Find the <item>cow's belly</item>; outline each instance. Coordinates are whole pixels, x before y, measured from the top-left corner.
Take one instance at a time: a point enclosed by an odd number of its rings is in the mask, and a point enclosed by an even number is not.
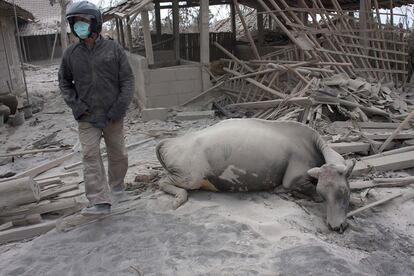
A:
[[[225,168],[212,173],[207,174],[203,179],[200,188],[212,191],[233,192],[240,192],[263,191],[270,190],[282,184],[285,170],[285,166],[270,166],[264,169],[245,168],[239,167],[236,165],[230,165]]]

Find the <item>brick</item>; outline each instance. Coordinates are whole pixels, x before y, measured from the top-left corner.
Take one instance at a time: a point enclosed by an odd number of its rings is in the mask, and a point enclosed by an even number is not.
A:
[[[143,121],[146,122],[153,120],[157,120],[164,121],[167,119],[168,115],[168,110],[165,108],[149,108],[151,109],[146,109],[142,110],[141,116]]]
[[[181,112],[177,114],[176,119],[185,121],[186,120],[195,120],[206,119],[210,119],[214,118],[215,114],[213,110],[208,110],[210,111],[197,111]]]

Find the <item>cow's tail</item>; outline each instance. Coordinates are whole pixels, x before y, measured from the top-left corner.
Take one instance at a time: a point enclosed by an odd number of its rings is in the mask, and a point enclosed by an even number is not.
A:
[[[156,155],[158,160],[164,169],[171,174],[175,173],[166,165],[164,158],[165,155],[164,154],[165,148],[164,148],[167,141],[168,140],[162,140],[162,141],[158,143],[155,150],[156,150]]]

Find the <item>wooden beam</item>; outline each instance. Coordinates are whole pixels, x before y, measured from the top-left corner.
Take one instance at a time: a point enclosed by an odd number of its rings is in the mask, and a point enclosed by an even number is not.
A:
[[[46,233],[55,228],[57,222],[53,221],[49,221],[39,224],[33,225],[15,228],[14,228],[0,232],[0,244],[8,243],[8,242],[24,240],[26,239],[33,238],[42,234]]]
[[[7,181],[0,183],[0,208],[11,207],[20,205],[39,201],[40,197],[40,188],[37,182],[33,180],[33,178],[29,176],[21,178]]]
[[[286,99],[271,100],[265,101],[251,102],[232,104],[231,104],[226,107],[230,108],[234,108],[253,109],[265,109],[279,106],[282,103],[290,104],[294,104],[302,106],[308,106],[313,105],[313,102],[311,98],[307,97],[296,97],[285,100]]]
[[[236,15],[235,6],[233,2],[230,3],[231,21],[231,31],[233,35],[233,50],[235,49],[237,37],[237,32],[236,19]]]
[[[43,153],[48,152],[53,152],[67,150],[67,148],[49,148],[44,149],[30,150],[25,151],[21,151],[9,153],[6,153],[0,154],[0,158],[4,157],[21,156],[31,154]]]
[[[258,39],[258,43],[259,47],[263,47],[264,43],[264,14],[259,12],[263,10],[261,7],[258,7],[257,10],[257,23]]]
[[[355,176],[360,176],[370,172],[371,171],[380,172],[397,170],[401,170],[414,167],[414,156],[412,152],[402,152],[404,153],[399,153],[387,156],[358,161],[354,167],[352,175]]]
[[[131,25],[127,22],[129,22],[130,18],[128,15],[126,18],[126,34],[128,42],[128,48],[131,53],[132,53],[133,45],[132,34]]]
[[[362,0],[360,1],[359,20],[359,29],[364,30],[368,29],[368,16],[369,16],[368,12],[370,11],[370,7],[368,7],[368,1],[371,2],[370,0]],[[368,32],[360,32],[360,37],[361,44],[365,47],[369,47]],[[364,54],[368,54],[366,50],[364,50]]]
[[[120,34],[120,29],[119,25],[118,18],[115,18],[116,30],[118,43],[122,45]]]
[[[160,3],[158,0],[156,1],[155,2],[155,16],[156,32],[157,42],[160,42],[162,38],[162,29],[161,18],[160,7]]]
[[[174,50],[175,60],[178,61],[180,60],[180,40],[179,19],[179,0],[173,0],[173,7],[172,11],[173,21],[173,26],[174,46]]]
[[[379,153],[381,153],[387,146],[400,132],[404,127],[404,126],[408,125],[409,121],[414,117],[414,109],[404,120],[392,134],[387,139],[381,147],[380,146]]]
[[[40,193],[41,199],[42,200],[54,197],[62,193],[63,193],[77,189],[78,189],[79,185],[77,183],[75,184],[69,185],[65,185],[61,187],[49,189]]]
[[[394,199],[402,196],[402,194],[397,194],[374,202],[362,207],[352,211],[348,213],[346,217],[348,218],[357,214],[361,212],[371,208],[385,203],[390,201]]]
[[[0,179],[0,182],[9,181],[7,180],[15,179],[28,176],[35,177],[40,174],[51,169],[60,165],[67,160],[68,160],[74,156],[76,154],[73,152],[58,158],[47,162],[25,171],[17,174],[13,177],[4,179]]]
[[[360,153],[368,153],[370,149],[370,145],[369,143],[359,142],[343,142],[339,143],[329,143],[328,145],[339,154],[355,153],[359,152]]]
[[[125,37],[124,33],[124,29],[123,22],[121,18],[117,18],[118,22],[119,22],[119,26],[121,39],[121,44],[123,47],[124,49],[126,46]]]
[[[202,65],[208,65],[210,61],[210,53],[209,32],[209,0],[200,0],[200,11],[201,15],[200,26],[199,25],[200,31],[200,61]]]
[[[250,32],[249,27],[245,21],[244,17],[239,7],[237,0],[233,0],[233,1],[236,11],[243,26],[245,31],[245,33],[250,43],[253,53],[256,58],[260,60],[261,58],[253,39],[253,38]]]
[[[74,176],[76,177],[79,176],[79,172],[77,171],[72,171],[74,172],[69,172],[65,173],[55,174],[49,176],[39,177],[34,179],[39,182],[40,181],[48,180],[49,179],[58,178]]]
[[[141,13],[142,24],[143,28],[144,39],[145,49],[147,61],[149,65],[153,65],[154,63],[154,58],[152,40],[150,30],[150,25],[148,11],[144,9]]]
[[[24,216],[32,214],[44,214],[54,212],[71,208],[81,205],[76,199],[72,198],[63,199],[56,201],[51,202],[49,201],[41,202],[38,204],[33,204],[20,206],[15,208],[0,210],[0,216],[2,219],[6,219],[20,216]]]

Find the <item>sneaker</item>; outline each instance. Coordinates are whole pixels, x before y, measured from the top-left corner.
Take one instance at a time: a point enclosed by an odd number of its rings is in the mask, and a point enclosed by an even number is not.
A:
[[[81,211],[81,215],[87,216],[100,215],[105,215],[110,213],[111,209],[111,205],[107,203],[102,203],[104,204],[97,204],[90,207],[83,208]]]
[[[119,186],[112,187],[112,189],[111,190],[113,195],[118,196],[123,196],[125,192],[125,190],[123,186],[121,185],[117,185]]]

